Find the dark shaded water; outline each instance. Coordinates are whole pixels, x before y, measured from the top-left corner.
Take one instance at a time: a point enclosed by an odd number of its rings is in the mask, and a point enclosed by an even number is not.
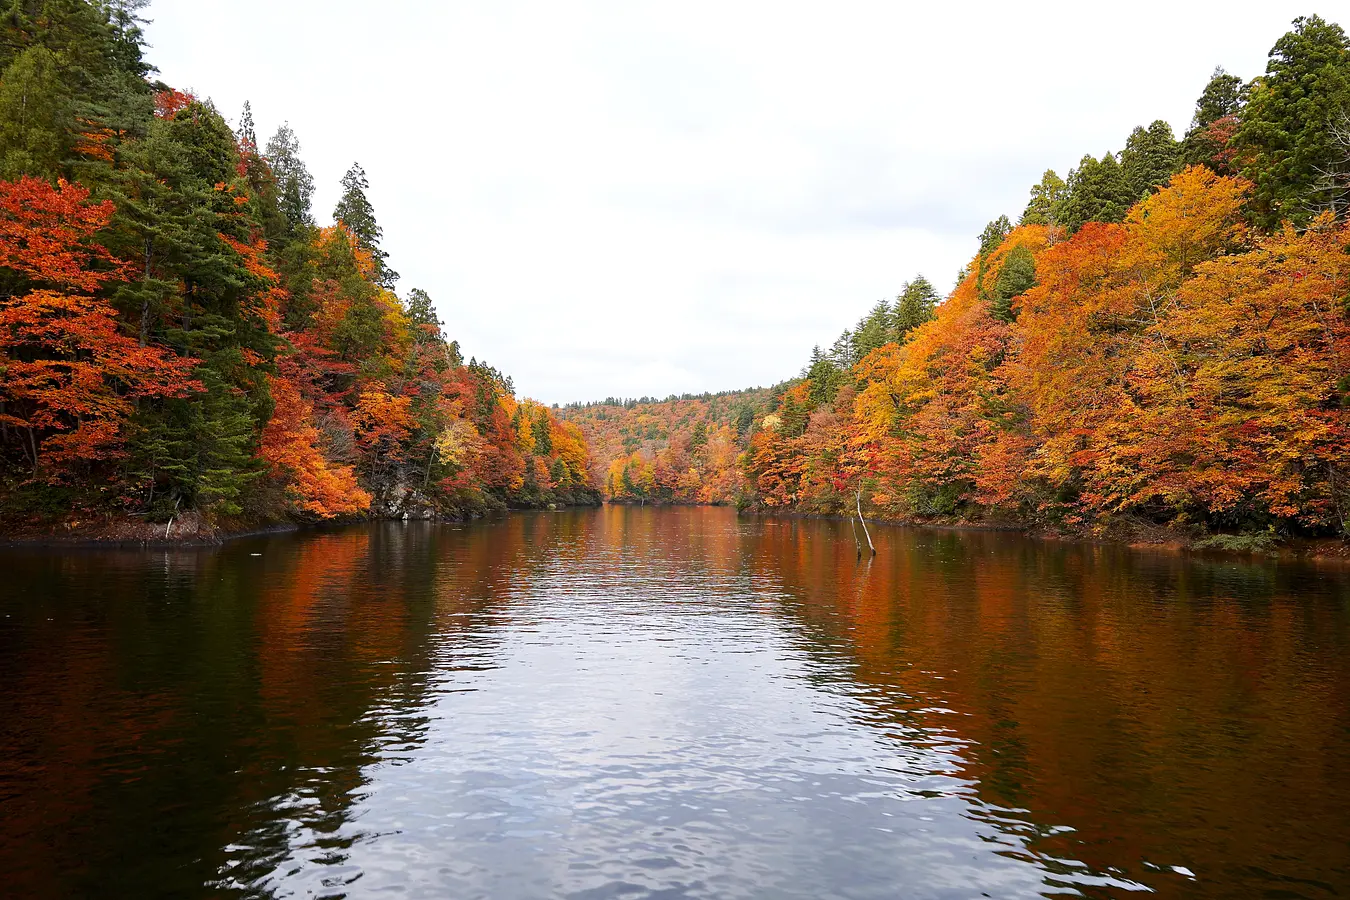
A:
[[[542,897],[1117,897],[1148,889],[1169,897],[1335,897],[1350,893],[1350,572],[1036,543],[1008,535],[878,529],[879,558],[858,564],[847,523],[742,519],[723,509],[610,509],[527,514],[465,527],[393,524],[240,541],[218,551],[0,553],[0,892],[11,896]]]

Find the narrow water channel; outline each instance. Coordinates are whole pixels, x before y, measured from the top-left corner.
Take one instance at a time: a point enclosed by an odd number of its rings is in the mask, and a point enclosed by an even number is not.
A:
[[[609,509],[514,515],[467,526],[392,523],[243,540],[215,550],[0,552],[0,864],[8,896],[578,898],[931,898],[1071,896],[1335,897],[1350,887],[1350,571],[1038,542],[1006,534],[875,528],[878,558],[858,563],[847,523],[742,518],[727,509]]]

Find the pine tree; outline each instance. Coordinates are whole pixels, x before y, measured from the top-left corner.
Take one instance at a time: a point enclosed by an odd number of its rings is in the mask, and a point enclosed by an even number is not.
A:
[[[209,103],[194,101],[167,121],[168,128],[185,152],[187,163],[195,176],[203,183],[211,186],[229,183],[236,177],[239,155],[235,135],[218,111]]]
[[[66,174],[66,161],[70,154],[74,127],[70,90],[62,75],[62,62],[58,56],[42,46],[33,46],[19,54],[0,76],[0,178],[16,180],[23,174],[50,180]]]
[[[549,456],[553,451],[553,445],[548,410],[540,408],[531,420],[531,431],[535,444],[534,453],[538,456]]]
[[[258,149],[256,131],[250,102],[246,100],[241,114],[240,125],[237,133],[240,150],[246,155],[257,155]]]
[[[343,194],[334,212],[334,218],[352,232],[360,245],[371,253],[375,261],[377,283],[390,289],[400,276],[387,266],[387,253],[379,247],[383,232],[376,219],[373,207],[366,194],[369,184],[364,169],[355,162],[342,179]]]
[[[1135,201],[1142,199],[1165,185],[1179,167],[1180,148],[1168,123],[1162,120],[1155,120],[1147,130],[1137,126],[1128,139],[1120,160],[1123,173]]]
[[[845,374],[817,345],[812,352],[810,362],[803,375],[810,380],[809,396],[813,406],[819,406],[833,402],[845,378]]]
[[[853,333],[851,329],[845,329],[831,347],[829,355],[834,362],[842,368],[849,369],[858,361],[854,354]]]
[[[150,5],[151,0],[96,0],[103,10],[113,35],[112,47],[114,57],[122,70],[139,78],[143,78],[157,69],[144,62],[142,57],[145,40],[142,26],[150,22],[139,13]]]
[[[86,87],[101,76],[118,67],[120,61],[110,46],[115,35],[103,5],[80,0],[10,0],[0,17],[0,66],[6,67],[27,49],[40,46],[61,57],[69,83],[75,87]]]
[[[434,329],[438,332],[444,324],[439,318],[432,300],[425,290],[420,289],[412,289],[409,293],[406,308],[410,322],[414,325],[429,329]]]
[[[1011,224],[1006,215],[1001,216],[987,224],[980,236],[980,242],[977,260],[977,292],[982,298],[989,299],[988,291],[989,287],[986,283],[986,270],[988,258],[1003,242],[1012,229]]]
[[[903,342],[911,331],[934,318],[936,307],[940,298],[933,286],[923,275],[917,275],[913,280],[905,284],[895,303],[895,320],[894,331],[897,342]]]
[[[443,373],[448,368],[459,364],[457,357],[458,348],[449,346],[429,295],[421,289],[415,289],[410,292],[405,308],[409,322],[412,326],[412,352],[408,361],[409,374],[416,378],[420,367]],[[429,381],[424,383],[424,393],[434,406],[441,389],[438,384]]]
[[[283,124],[269,141],[265,150],[265,156],[276,180],[278,204],[287,223],[287,233],[293,236],[297,231],[314,226],[311,204],[315,186],[314,179],[299,156],[300,144],[289,124]]]
[[[12,0],[0,15],[0,70],[6,70],[26,56],[28,67],[1,75],[15,101],[7,117],[11,126],[25,118],[26,143],[11,129],[4,139],[9,151],[19,151],[9,159],[10,167],[53,170],[50,159],[58,159],[60,176],[77,175],[92,186],[110,164],[115,143],[130,132],[140,134],[149,118],[150,87],[144,76],[155,70],[142,61],[143,36],[139,27],[143,20],[136,14],[146,0]],[[28,108],[17,117],[13,106]],[[55,77],[46,72],[55,61]],[[41,58],[29,55],[36,51],[46,51]]]
[[[855,361],[863,359],[870,352],[894,340],[892,328],[892,311],[888,301],[881,299],[857,325],[852,334],[852,353]]]
[[[996,250],[1013,228],[1006,215],[1002,215],[988,223],[980,236],[979,254],[986,256]]]
[[[108,246],[125,259],[134,260],[136,275],[118,291],[115,300],[130,322],[134,322],[142,343],[147,342],[154,327],[181,306],[178,271],[197,267],[195,260],[202,240],[218,245],[209,217],[203,214],[212,200],[208,186],[192,176],[185,149],[174,139],[167,121],[154,121],[145,140],[133,142],[123,154],[123,164],[105,184],[103,194],[114,202],[117,212],[107,236]]]
[[[1222,66],[1217,66],[1198,100],[1192,124],[1192,128],[1204,128],[1223,118],[1237,115],[1241,109],[1244,86],[1241,79],[1226,72]]]
[[[1286,219],[1298,224],[1306,223],[1319,211],[1330,208],[1343,213],[1350,199],[1336,190],[1319,190],[1327,175],[1341,163],[1332,130],[1350,107],[1350,42],[1341,27],[1314,16],[1294,20],[1294,29],[1280,38],[1270,52],[1266,73],[1254,83],[1234,143],[1249,158],[1241,173],[1254,183],[1252,203],[1258,222],[1270,229]]]
[[[207,390],[190,400],[172,400],[143,416],[140,437],[133,445],[134,461],[148,472],[161,500],[158,508],[196,508],[227,515],[239,515],[247,486],[263,472],[255,454],[260,428],[258,411],[243,392],[229,384],[214,365],[201,366],[196,373]]]
[[[1027,247],[1019,244],[1011,249],[1006,255],[994,286],[991,301],[992,313],[998,318],[1006,322],[1011,322],[1017,317],[1012,307],[1012,300],[1036,285],[1036,273],[1034,255]]]
[[[233,198],[249,194],[249,187],[237,174],[240,159],[234,134],[218,113],[205,104],[193,103],[168,119],[154,119],[144,140],[130,144],[106,191],[118,209],[107,235],[109,248],[136,262],[137,278],[119,291],[114,301],[138,330],[141,340],[166,344],[201,361],[193,374],[207,390],[190,400],[175,400],[142,409],[137,420],[142,437],[135,442],[132,475],[166,501],[233,515],[241,510],[247,487],[260,471],[252,459],[261,429],[271,412],[266,369],[275,352],[275,338],[254,299],[264,286],[229,242],[248,243],[258,224]]]
[[[1088,155],[1081,160],[1079,166],[1071,172],[1068,181],[1069,195],[1061,208],[1062,224],[1071,231],[1076,231],[1088,222],[1121,222],[1134,201],[1130,186],[1114,154],[1108,152],[1099,161]]]
[[[289,223],[280,208],[276,179],[265,157],[260,154],[252,111],[250,102],[245,101],[237,133],[238,152],[243,166],[244,176],[251,190],[250,201],[268,239],[273,241],[283,237],[289,232]]]
[[[779,415],[782,423],[779,430],[780,435],[785,438],[793,438],[801,436],[804,432],[809,422],[810,410],[796,400],[793,392],[789,392],[784,398],[779,410]]]
[[[1051,226],[1060,224],[1059,211],[1068,195],[1068,187],[1062,178],[1053,170],[1047,169],[1043,175],[1042,180],[1030,189],[1031,198],[1019,221],[1023,225],[1047,225]]]

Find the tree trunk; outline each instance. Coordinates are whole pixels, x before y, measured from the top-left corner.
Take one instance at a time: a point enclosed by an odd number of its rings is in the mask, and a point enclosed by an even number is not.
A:
[[[858,520],[862,525],[872,556],[876,556],[877,552],[870,537],[870,533],[867,528],[865,521],[862,516],[861,505],[861,488],[856,493],[856,500]]]
[[[140,326],[140,346],[145,347],[148,342],[148,332],[150,313],[150,301],[148,295],[143,301]],[[151,274],[152,240],[147,237],[144,255],[144,280],[149,281]]]

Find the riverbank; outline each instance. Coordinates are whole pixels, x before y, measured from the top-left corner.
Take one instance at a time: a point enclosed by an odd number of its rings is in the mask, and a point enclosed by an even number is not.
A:
[[[593,502],[573,501],[412,514],[374,514],[321,521],[272,520],[268,521],[222,520],[211,522],[191,511],[167,523],[154,523],[127,516],[41,524],[0,523],[0,547],[212,547],[245,537],[336,527],[374,521],[418,521],[464,523],[511,511],[598,507],[604,505],[659,508],[716,506],[720,504],[668,503],[637,503],[596,498]],[[958,519],[930,520],[891,519],[866,516],[867,525],[946,531],[1004,532],[1051,543],[1109,546],[1171,554],[1268,558],[1280,560],[1331,561],[1350,565],[1350,542],[1334,539],[1304,539],[1267,540],[1265,535],[1195,535],[1158,527],[1119,528],[1104,534],[1022,526],[1014,522],[971,521]],[[746,509],[737,512],[744,517],[856,522],[856,517],[782,510]]]
[[[0,547],[24,546],[29,547],[57,546],[72,547],[173,547],[216,546],[230,540],[253,535],[297,531],[312,524],[290,521],[239,523],[209,523],[197,512],[190,512],[167,523],[154,523],[131,517],[115,517],[67,520],[56,523],[7,523],[0,527]]]
[[[599,507],[602,503],[597,493],[593,499],[573,496],[564,502],[554,501],[528,505],[502,505],[477,509],[423,510],[413,513],[384,512],[317,521],[227,518],[211,520],[195,511],[189,511],[166,523],[149,522],[134,516],[94,517],[43,523],[0,523],[0,547],[209,547],[246,537],[334,527],[376,521],[418,521],[462,523],[509,511]]]
[[[975,521],[958,518],[908,519],[867,516],[864,520],[870,525],[950,531],[1005,532],[1049,542],[1122,547],[1166,553],[1220,555],[1296,560],[1336,561],[1350,565],[1350,541],[1332,538],[1281,538],[1264,533],[1232,534],[1196,534],[1146,523],[1122,523],[1098,533],[1086,530],[1056,529],[1019,523],[1014,520],[989,520]],[[851,516],[749,507],[740,510],[740,514],[771,518],[810,519],[841,521],[858,520]]]

